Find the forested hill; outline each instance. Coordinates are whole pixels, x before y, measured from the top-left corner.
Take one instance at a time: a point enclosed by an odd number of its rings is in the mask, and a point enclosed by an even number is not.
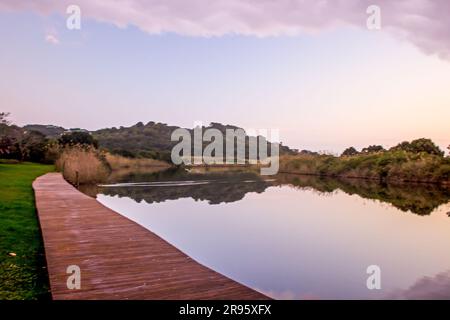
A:
[[[62,127],[50,125],[49,125],[30,124],[32,125],[27,125],[23,127],[25,130],[32,131],[37,131],[45,135],[46,137],[54,139],[58,138],[59,136],[68,130]]]
[[[171,133],[179,127],[177,126],[170,126],[166,124],[153,122],[152,121],[145,124],[140,122],[130,127],[108,128],[90,132],[98,142],[100,147],[119,154],[132,157],[136,156],[145,157],[158,158],[162,159],[170,156],[171,149],[177,142],[171,141]],[[76,131],[82,129],[65,129],[61,127],[46,125],[28,125],[23,128],[29,130],[38,131],[51,138],[56,138],[65,132],[70,131]],[[238,127],[230,125],[225,125],[218,123],[212,123],[203,129],[214,128],[225,134],[226,129],[238,129]],[[291,149],[285,146],[280,146],[280,154],[292,153]],[[188,129],[191,133],[193,129]]]
[[[170,141],[171,133],[179,127],[173,126],[169,126],[165,124],[161,123],[150,122],[146,124],[140,122],[130,127],[110,128],[98,130],[92,133],[95,139],[99,142],[99,146],[113,152],[128,156],[138,156],[160,158],[159,153],[169,153],[174,143]]]

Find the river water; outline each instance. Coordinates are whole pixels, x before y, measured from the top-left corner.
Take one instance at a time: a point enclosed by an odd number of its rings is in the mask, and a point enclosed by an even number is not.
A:
[[[264,179],[256,173],[242,171],[199,170],[191,172],[171,171],[159,173],[128,173],[113,177],[108,183],[85,191],[103,204],[152,231],[199,262],[237,281],[277,299],[381,299],[450,298],[450,216],[450,190],[426,185],[387,185],[361,180],[337,180],[285,174]]]

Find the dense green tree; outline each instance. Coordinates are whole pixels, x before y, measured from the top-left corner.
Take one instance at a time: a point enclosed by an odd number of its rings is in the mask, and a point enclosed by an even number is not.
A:
[[[393,150],[400,150],[415,153],[420,153],[422,152],[434,155],[443,156],[445,154],[432,140],[424,138],[419,138],[421,139],[417,139],[410,142],[405,141],[399,144],[392,148],[390,149]]]
[[[21,134],[17,136],[16,141],[16,145],[18,150],[20,154],[20,160],[24,161],[25,160],[35,162],[40,162],[44,161],[47,142],[48,142],[46,138],[42,133],[34,131],[21,131]]]
[[[0,135],[0,157],[9,157],[10,152],[11,153],[13,145],[14,144],[11,138],[7,136]]]
[[[75,132],[71,132],[63,134],[58,140],[59,143],[64,146],[69,145],[90,145],[95,147],[96,148],[98,147],[98,143],[96,139],[88,132],[80,131],[73,131]]]
[[[0,124],[7,125],[9,125],[9,121],[6,119],[9,117],[10,113],[6,112],[0,112]]]
[[[13,132],[15,128],[13,128],[8,120],[9,113],[5,112],[0,112],[0,157],[9,158],[13,156],[15,139],[13,137]]]
[[[371,145],[367,147],[362,149],[362,153],[373,153],[387,151],[380,145]]]
[[[39,132],[31,130],[26,130],[10,123],[7,119],[10,113],[0,112],[0,155],[2,158],[15,159],[22,161],[42,162],[45,158],[46,149],[48,140],[46,139],[45,135]]]
[[[352,156],[358,154],[358,152],[354,147],[350,147],[346,149],[345,149],[341,155],[342,156]]]

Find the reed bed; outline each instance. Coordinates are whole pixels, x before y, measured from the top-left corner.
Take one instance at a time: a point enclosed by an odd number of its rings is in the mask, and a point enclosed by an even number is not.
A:
[[[93,184],[105,182],[112,173],[127,170],[131,172],[147,171],[152,170],[158,171],[172,167],[167,163],[159,160],[144,158],[128,158],[118,155],[114,155],[106,152],[100,151],[91,146],[79,145],[75,145],[62,149],[59,157],[56,161],[56,169],[62,173],[65,179],[76,186],[84,184]]]
[[[169,168],[171,165],[166,162],[162,161],[148,158],[129,158],[114,154],[106,153],[105,158],[107,162],[112,170],[127,169],[134,169],[139,170],[137,169],[154,168]]]
[[[80,146],[72,146],[68,148],[65,148],[56,162],[56,169],[62,173],[65,179],[75,185],[94,183],[99,183],[106,180],[111,170],[105,158],[105,155],[92,147]]]

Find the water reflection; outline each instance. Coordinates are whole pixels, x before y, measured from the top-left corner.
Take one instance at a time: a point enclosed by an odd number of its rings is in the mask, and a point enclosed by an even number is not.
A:
[[[277,177],[279,184],[289,184],[301,188],[311,188],[317,191],[325,193],[330,193],[339,189],[350,195],[355,194],[363,198],[381,201],[392,205],[402,211],[407,211],[421,215],[428,215],[441,205],[450,201],[450,188],[445,188],[431,184],[391,184],[381,183],[375,180],[331,178],[285,174]]]
[[[256,173],[245,171],[196,171],[191,172],[177,171],[146,174],[129,173],[115,177],[104,186],[96,187],[86,191],[97,197],[98,201],[154,232],[199,262],[233,279],[275,298],[282,299],[356,299],[361,298],[380,299],[450,298],[449,278],[450,258],[448,247],[450,240],[450,220],[445,213],[450,210],[448,190],[424,185],[383,185],[373,181],[324,179],[310,176],[280,175],[271,179],[264,179]],[[373,264],[380,266],[382,274],[382,290],[367,290],[367,267]],[[416,214],[398,214],[403,212],[411,212]]]
[[[93,195],[99,193],[114,196],[125,197],[129,197],[138,202],[145,200],[148,203],[156,203],[184,198],[191,198],[197,201],[206,201],[210,204],[230,203],[243,199],[246,194],[250,192],[254,192],[261,193],[272,184],[271,180],[263,180],[259,175],[252,172],[235,172],[237,171],[223,172],[191,173],[181,170],[176,170],[140,175],[132,174],[120,177],[120,179],[116,179],[114,184],[105,184],[88,191],[84,188],[83,192],[89,192]],[[165,183],[161,185],[158,181],[164,181]]]
[[[94,197],[99,193],[112,196],[129,197],[139,202],[144,200],[148,203],[156,203],[183,198],[191,198],[197,201],[206,201],[210,204],[228,203],[242,200],[246,194],[252,192],[261,193],[271,186],[289,185],[301,189],[311,189],[323,195],[329,194],[339,190],[351,195],[355,194],[363,198],[375,200],[390,204],[402,211],[422,215],[428,215],[441,205],[450,202],[450,189],[428,184],[387,184],[372,180],[330,178],[313,176],[286,174],[280,174],[270,178],[264,178],[256,172],[245,170],[225,170],[216,171],[212,169],[206,171],[199,169],[193,172],[188,172],[184,170],[169,170],[158,172],[131,172],[115,173],[104,186],[83,186],[82,191]],[[174,182],[170,185],[159,185],[159,181]]]

